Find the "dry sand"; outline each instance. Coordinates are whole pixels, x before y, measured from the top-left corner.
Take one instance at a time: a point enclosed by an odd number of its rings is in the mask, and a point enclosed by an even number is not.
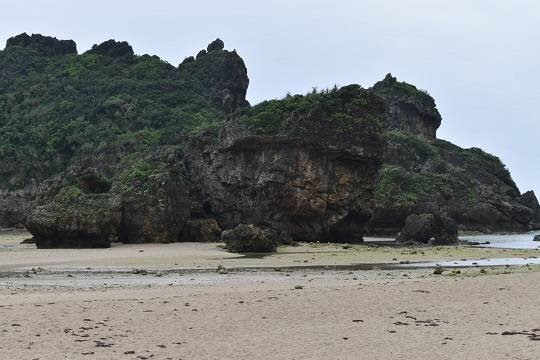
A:
[[[192,285],[121,289],[37,291],[33,289],[4,292],[0,299],[0,359],[297,359],[535,359],[540,356],[540,323],[540,272],[523,274],[497,275],[464,278],[384,279],[362,281],[352,280],[352,275],[335,273],[324,276],[283,276],[278,280],[246,275],[249,279],[221,279],[208,285]],[[526,333],[514,335],[503,335],[504,331]]]
[[[339,264],[424,259],[438,260],[463,257],[533,256],[537,250],[501,251],[494,249],[446,248],[424,250],[359,247],[348,249],[331,245],[305,245],[300,248],[284,248],[279,255],[261,259],[239,257],[225,252],[216,244],[190,244],[123,246],[102,250],[38,250],[18,244],[24,233],[0,237],[0,359],[306,359],[521,359],[540,360],[540,266],[460,269],[460,274],[449,272],[434,276],[431,269],[406,270],[334,271],[302,267],[314,264]],[[130,273],[125,271],[134,267],[148,270],[148,275]],[[236,269],[215,270],[220,263]]]

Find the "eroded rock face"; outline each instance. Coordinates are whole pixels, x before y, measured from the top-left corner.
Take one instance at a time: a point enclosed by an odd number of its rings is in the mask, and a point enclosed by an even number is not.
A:
[[[244,224],[240,224],[234,228],[235,229],[223,231],[221,238],[225,243],[229,251],[237,253],[268,253],[275,252],[277,248],[277,236],[274,230],[262,229],[251,224],[248,225]]]
[[[212,101],[227,113],[231,113],[236,111],[240,108],[249,105],[246,99],[246,95],[249,84],[249,79],[247,73],[247,69],[242,58],[234,51],[228,51],[222,50],[224,45],[219,39],[208,46],[209,51],[201,50],[194,61],[191,57],[184,61],[179,67],[179,71],[182,77],[189,79],[196,79],[201,83],[209,90]]]
[[[418,205],[426,202],[435,203],[455,220],[463,231],[498,232],[505,231],[520,232],[539,227],[540,223],[536,218],[540,219],[538,202],[533,192],[529,192],[522,195],[502,162],[496,157],[477,148],[465,149],[436,138],[436,132],[441,122],[441,117],[431,96],[409,84],[398,81],[389,74],[384,80],[374,85],[371,91],[384,98],[389,107],[386,118],[385,149],[383,159],[383,166],[378,178],[375,212],[370,224],[370,233],[380,235],[392,235],[397,233],[405,224],[408,215],[412,214]]]
[[[318,106],[302,114],[292,114],[279,133],[274,136],[255,136],[238,121],[231,121],[224,128],[221,135],[222,141],[218,144],[203,142],[193,144],[194,148],[187,152],[189,168],[194,184],[200,184],[200,193],[209,213],[214,215],[225,229],[229,229],[241,223],[249,223],[265,228],[270,228],[296,240],[316,240],[361,242],[365,225],[371,213],[374,183],[380,163],[383,146],[380,123],[366,120],[384,116],[385,107],[379,98],[358,87],[345,88],[336,94],[337,107],[331,110],[350,115],[349,120],[336,120],[328,110]],[[369,106],[354,108],[355,100],[368,95]]]
[[[31,48],[46,56],[77,54],[76,42],[70,40],[58,40],[57,38],[45,36],[38,34],[34,34],[30,35],[23,33],[7,40],[6,47],[18,46]]]
[[[386,118],[386,127],[392,129],[403,130],[422,135],[429,139],[435,139],[437,130],[441,123],[441,116],[436,107],[435,102],[431,96],[425,92],[409,84],[400,82],[389,73],[385,79],[375,84],[372,89],[375,93],[385,99],[389,106]]]
[[[528,213],[524,212],[525,216],[529,218],[529,230],[536,230],[540,229],[540,205],[534,191],[528,191],[521,195],[519,199],[520,203],[527,208],[532,210],[532,215],[531,213],[530,219]]]
[[[0,228],[4,227],[8,228],[18,226],[25,223],[28,214],[32,206],[32,202],[35,196],[35,185],[31,185],[19,190],[6,190],[0,191]]]
[[[208,45],[207,50],[207,52],[218,51],[219,51],[224,49],[224,42],[220,39],[219,38],[217,39]]]
[[[98,170],[91,167],[83,168],[75,167],[40,189],[27,223],[28,230],[33,234],[39,247],[44,248],[67,247],[109,247],[111,241],[120,241],[126,243],[167,243],[179,241],[181,232],[190,215],[190,201],[185,173],[181,159],[174,150],[163,149],[152,153],[136,162],[132,168],[125,169],[123,174],[117,177],[117,181],[113,183]]]
[[[432,214],[412,214],[407,217],[405,224],[399,235],[397,239],[398,242],[407,242],[411,241],[415,242],[428,243],[434,236],[434,230],[435,216]]]
[[[162,153],[157,153],[145,160],[153,168],[150,173],[142,177],[137,177],[133,179],[121,190],[123,195],[122,208],[122,217],[119,232],[121,241],[125,243],[169,243],[179,241],[184,226],[190,215],[190,199],[188,195],[187,179],[181,162],[177,162],[177,158],[174,154]]]
[[[407,216],[411,214],[419,204],[427,202],[435,203],[452,217],[463,231],[496,232],[522,232],[539,227],[535,219],[538,213],[537,200],[532,192],[521,195],[504,164],[495,156],[488,154],[477,148],[465,149],[442,140],[427,140],[422,136],[403,131],[386,131],[385,151],[383,158],[384,164],[379,174],[375,210],[370,225],[370,233],[380,235],[388,235],[397,234],[404,225]]]
[[[540,230],[540,209],[537,209],[535,216],[534,216],[529,225],[529,229],[532,230]]]
[[[532,209],[536,209],[540,207],[540,205],[534,191],[528,191],[524,193],[519,197],[519,202],[523,205],[527,207]]]
[[[118,240],[118,231],[121,219],[121,196],[114,194],[86,194],[76,187],[65,187],[52,199],[45,205],[35,207],[29,215],[26,225],[28,230],[33,234],[37,248],[96,248],[109,247],[111,243]]]
[[[215,219],[194,219],[186,222],[183,229],[181,237],[181,242],[220,242],[222,230],[219,225]]]

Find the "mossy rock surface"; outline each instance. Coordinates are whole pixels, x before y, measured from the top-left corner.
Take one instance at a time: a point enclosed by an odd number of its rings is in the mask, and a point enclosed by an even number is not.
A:
[[[111,243],[118,240],[118,231],[122,215],[121,208],[121,196],[117,194],[87,194],[75,186],[70,186],[61,189],[58,194],[45,205],[35,207],[31,213],[26,224],[27,228],[33,235],[38,248],[90,248],[109,247]]]
[[[277,247],[277,236],[274,231],[267,229],[262,229],[251,224],[241,224],[231,230],[225,230],[222,234],[222,239],[229,251],[239,253],[271,253],[276,251]]]

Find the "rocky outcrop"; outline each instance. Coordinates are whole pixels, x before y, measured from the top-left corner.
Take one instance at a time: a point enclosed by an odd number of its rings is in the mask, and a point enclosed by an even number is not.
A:
[[[60,177],[49,186],[42,188],[27,222],[27,228],[34,236],[39,248],[69,247],[108,247],[112,241],[128,243],[167,243],[179,241],[185,224],[190,215],[189,206],[188,187],[183,166],[175,152],[166,149],[151,154],[137,162],[120,174],[113,183],[94,168],[71,169],[66,176]]]
[[[207,52],[219,51],[224,50],[224,42],[220,39],[218,38],[209,44],[207,48]]]
[[[122,204],[122,219],[119,230],[120,240],[125,243],[169,243],[181,240],[181,234],[185,224],[190,215],[190,201],[186,176],[182,163],[177,161],[177,155],[173,152],[160,152],[150,156],[143,161],[134,165],[125,176],[125,184],[122,188],[123,199]]]
[[[112,57],[116,57],[133,56],[134,54],[133,48],[126,42],[119,42],[112,39],[102,43],[98,45],[94,44],[90,50],[85,53],[90,54],[95,54]]]
[[[403,131],[389,130],[386,134],[386,142],[383,167],[380,173],[377,185],[375,212],[370,224],[370,234],[389,235],[397,234],[404,225],[407,216],[411,214],[419,204],[429,202],[437,204],[455,220],[461,230],[489,233],[496,232],[523,232],[536,227],[534,219],[537,212],[536,202],[533,192],[521,195],[508,171],[499,159],[476,148],[464,149],[443,140],[427,140],[422,136]]]
[[[532,210],[532,212],[525,211],[524,215],[526,219],[530,219],[529,222],[529,229],[532,230],[540,229],[540,204],[534,192],[535,191],[529,191],[522,194],[519,198],[519,203],[527,208]]]
[[[223,42],[218,39],[208,46],[209,51],[203,50],[197,55],[195,61],[190,58],[179,65],[179,71],[182,77],[189,79],[196,80],[197,83],[201,83],[209,91],[211,99],[216,105],[227,113],[232,113],[243,107],[250,105],[246,100],[246,95],[249,84],[249,80],[246,67],[242,58],[235,51],[231,51],[222,50],[224,46]]]
[[[534,235],[533,241],[540,242],[540,235],[536,235],[535,237]]]
[[[222,235],[222,239],[229,251],[237,253],[271,253],[276,251],[277,247],[277,235],[274,231],[267,229],[262,229],[251,224],[248,225],[244,224],[240,224],[234,228],[235,229],[223,231]]]
[[[376,117],[384,114],[384,105],[376,98],[370,98],[370,107],[355,108],[352,104],[367,93],[359,87],[350,87],[336,93],[336,108],[324,109],[316,105],[305,113],[292,115],[275,137],[253,136],[240,120],[227,122],[221,131],[222,137],[209,139],[201,150],[198,140],[186,152],[189,171],[184,169],[184,155],[177,151],[159,151],[142,159],[123,171],[112,184],[96,168],[74,169],[58,183],[66,185],[52,198],[46,194],[40,196],[44,205],[35,207],[29,219],[28,225],[39,247],[106,247],[113,241],[129,243],[189,241],[218,241],[222,227],[232,229],[248,220],[256,223],[259,227],[239,228],[228,237],[232,250],[240,252],[269,252],[269,244],[292,239],[360,242],[370,213],[373,188],[382,150],[382,138]],[[337,110],[351,115],[348,120],[331,118]],[[58,185],[47,186],[48,194],[53,194]],[[194,199],[203,206],[198,210],[192,206]],[[235,239],[247,240],[241,247]],[[208,218],[204,215],[215,217],[220,223]],[[190,220],[190,215],[204,218]]]
[[[203,57],[207,54],[207,52],[204,48],[203,50],[200,50],[197,54],[195,58],[197,60],[201,59]]]
[[[407,218],[422,203],[435,203],[457,222],[461,230],[487,232],[524,231],[539,227],[540,223],[536,221],[539,206],[534,192],[528,192],[522,195],[502,162],[495,156],[488,154],[477,148],[464,149],[443,140],[436,139],[436,131],[441,122],[441,117],[431,96],[409,84],[400,82],[389,74],[385,79],[375,84],[371,90],[385,99],[389,106],[385,123],[386,130],[383,166],[378,178],[374,215],[370,224],[370,233],[381,235],[394,235],[404,226]]]
[[[390,75],[367,91],[357,85],[266,101],[253,107],[245,100],[249,80],[243,59],[234,51],[224,50],[224,43],[218,38],[195,57],[188,57],[177,68],[151,55],[135,56],[129,43],[110,40],[91,48],[88,55],[57,57],[51,55],[76,54],[74,43],[38,36],[21,35],[8,41],[8,49],[0,54],[0,105],[0,132],[4,139],[0,151],[0,226],[13,226],[27,219],[39,247],[106,247],[113,241],[131,242],[218,241],[222,231],[235,230],[241,224],[252,224],[227,234],[229,242],[245,238],[253,252],[252,242],[271,237],[273,242],[314,241],[361,242],[367,226],[372,234],[400,234],[400,240],[453,244],[457,229],[487,232],[540,229],[540,207],[533,192],[521,194],[501,160],[478,149],[463,149],[435,137],[442,118],[432,97],[410,84],[402,83]],[[34,113],[47,113],[47,122],[39,121]]]
[[[442,211],[431,208],[432,209],[418,209],[419,213],[409,215],[406,219],[404,227],[401,230],[396,240],[397,242],[404,243],[412,242],[436,245],[450,245],[458,243],[458,227],[454,220]]]
[[[187,221],[182,231],[181,241],[186,242],[218,242],[221,240],[221,236],[222,230],[219,225],[215,219],[196,219]]]
[[[379,98],[357,86],[341,88],[327,99],[334,105],[330,108],[321,103],[314,104],[304,112],[291,114],[276,134],[271,136],[260,136],[253,134],[249,127],[239,119],[228,122],[220,134],[221,140],[218,144],[200,139],[187,154],[188,167],[194,184],[200,185],[201,202],[205,204],[207,212],[218,220],[224,229],[229,229],[241,223],[248,223],[280,232],[284,238],[291,237],[295,240],[361,242],[365,226],[371,215],[374,183],[380,163],[383,144],[379,120],[384,116],[385,106]]]
[[[0,190],[0,227],[16,227],[25,224],[27,216],[32,207],[32,202],[35,196],[36,186],[34,185],[30,185],[20,190]]]
[[[540,205],[534,191],[528,191],[519,196],[519,201],[520,203],[528,208],[532,209],[536,209],[540,207]]]
[[[434,226],[435,218],[433,214],[412,214],[407,217],[404,226],[401,230],[397,238],[397,241],[403,243],[409,242],[413,242],[428,243],[434,236]]]
[[[45,36],[38,34],[34,34],[30,35],[23,33],[7,40],[6,48],[17,46],[29,48],[35,50],[41,54],[48,56],[64,55],[73,54],[77,54],[76,42],[69,40],[58,40],[57,38]]]
[[[402,130],[421,135],[428,139],[434,140],[436,137],[436,132],[441,123],[441,116],[436,107],[434,99],[427,93],[409,84],[396,81],[398,80],[389,73],[385,79],[375,84],[371,90],[384,99],[388,105],[388,110],[386,118],[386,127],[390,129]]]
[[[121,219],[121,197],[113,194],[85,194],[78,187],[71,186],[64,188],[44,205],[35,207],[29,216],[26,225],[27,229],[33,234],[37,248],[96,248],[109,247],[111,243],[118,240],[118,230]]]
[[[179,66],[181,67],[187,64],[195,62],[195,57],[193,56],[188,56],[190,57],[186,57]]]
[[[537,209],[535,215],[529,224],[529,229],[532,230],[540,230],[540,209]]]

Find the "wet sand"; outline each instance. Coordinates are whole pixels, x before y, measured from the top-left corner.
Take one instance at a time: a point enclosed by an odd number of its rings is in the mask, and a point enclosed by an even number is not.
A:
[[[28,233],[20,231],[0,234],[0,274],[8,272],[24,272],[38,267],[54,272],[71,271],[75,272],[89,270],[107,272],[128,271],[134,268],[151,270],[192,269],[196,270],[215,269],[221,265],[227,268],[244,269],[254,268],[299,267],[350,266],[360,264],[399,264],[404,262],[453,261],[493,258],[511,258],[532,259],[540,257],[540,249],[502,249],[459,246],[451,247],[425,247],[417,248],[409,247],[399,248],[387,246],[324,244],[302,244],[297,247],[280,247],[278,253],[270,256],[244,256],[227,252],[220,243],[189,243],[129,245],[115,244],[109,249],[67,249],[39,250],[33,245],[19,245],[22,240],[29,237]]]
[[[474,267],[448,270],[436,276],[431,268],[378,268],[367,271],[356,269],[351,264],[370,263],[374,264],[416,261],[519,257],[535,258],[539,250],[484,249],[471,247],[405,248],[312,244],[280,249],[279,254],[266,257],[240,257],[226,252],[217,244],[123,245],[101,250],[38,250],[32,245],[18,244],[27,234],[20,232],[0,235],[0,359],[368,359],[540,359],[540,266]]]

